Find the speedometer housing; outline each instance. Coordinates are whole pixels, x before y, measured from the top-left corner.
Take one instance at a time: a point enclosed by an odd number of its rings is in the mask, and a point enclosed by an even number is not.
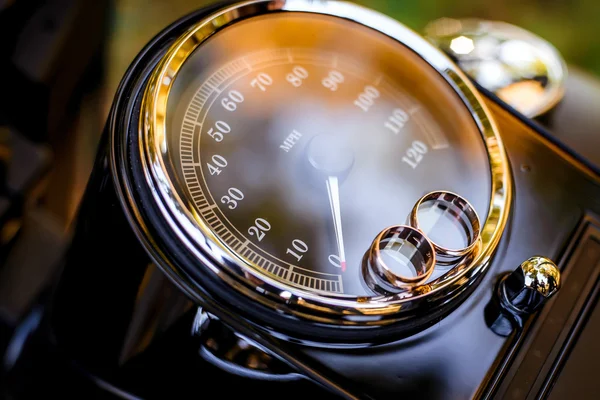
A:
[[[121,202],[132,225],[149,253],[168,276],[191,297],[215,313],[233,313],[243,317],[250,323],[283,337],[318,343],[337,341],[348,343],[362,343],[385,340],[418,331],[438,320],[453,309],[486,270],[497,247],[508,218],[511,195],[510,174],[502,142],[491,117],[473,86],[450,60],[419,36],[390,18],[350,3],[293,0],[289,1],[251,1],[224,8],[197,22],[140,70],[136,71],[139,81],[125,81],[120,93],[131,92],[131,96],[120,96],[120,104],[115,105],[110,127],[111,167]],[[479,249],[455,267],[412,290],[393,294],[361,293],[341,294],[331,290],[313,290],[277,275],[274,268],[269,271],[255,254],[239,252],[239,247],[226,240],[204,212],[218,210],[221,205],[207,203],[200,206],[190,198],[190,184],[182,185],[180,177],[186,178],[185,164],[178,175],[168,140],[175,134],[169,122],[172,90],[188,60],[202,53],[203,46],[240,24],[257,18],[314,17],[337,23],[350,24],[392,43],[401,51],[414,53],[427,70],[429,77],[438,77],[436,89],[453,93],[455,102],[446,104],[457,108],[456,117],[467,116],[478,133],[489,169],[489,192],[482,217],[482,239]],[[207,130],[192,130],[192,135],[207,135]],[[189,165],[200,163],[191,152]]]

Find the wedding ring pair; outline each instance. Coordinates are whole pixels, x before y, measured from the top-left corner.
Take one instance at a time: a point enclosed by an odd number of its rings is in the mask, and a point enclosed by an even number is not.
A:
[[[481,225],[476,212],[469,202],[459,195],[445,191],[436,191],[427,194],[417,201],[408,218],[409,225],[395,225],[387,228],[380,232],[373,242],[368,253],[368,261],[372,274],[387,289],[392,291],[408,289],[425,283],[430,277],[437,265],[455,265],[472,252],[480,238]],[[455,248],[451,248],[443,246],[430,239],[427,233],[441,216],[449,217],[453,223],[461,228],[466,239],[466,246]],[[414,269],[415,274],[411,276],[395,271],[388,263],[381,251],[385,251],[386,255],[395,254]],[[428,227],[418,218],[420,213],[428,212],[433,214],[434,218],[429,218],[424,222],[429,222]]]

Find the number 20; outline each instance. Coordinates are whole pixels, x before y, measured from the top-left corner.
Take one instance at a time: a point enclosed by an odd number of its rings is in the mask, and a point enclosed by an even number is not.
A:
[[[248,231],[249,234],[257,237],[258,241],[262,241],[262,240],[266,234],[271,228],[270,224],[267,220],[262,218],[258,218],[257,220],[256,218],[254,225],[249,228]]]

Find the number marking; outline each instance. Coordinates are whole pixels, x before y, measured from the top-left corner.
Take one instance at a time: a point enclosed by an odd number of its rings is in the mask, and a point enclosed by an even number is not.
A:
[[[376,99],[380,97],[380,93],[378,89],[371,85],[367,85],[364,89],[358,96],[357,100],[354,101],[354,104],[365,112],[369,111],[370,107],[374,105]]]
[[[406,152],[406,156],[402,157],[402,161],[406,163],[414,169],[416,169],[423,159],[425,154],[428,152],[428,147],[422,142],[417,140],[412,142],[411,146]]]
[[[300,87],[305,79],[308,78],[309,74],[307,70],[303,67],[299,66],[295,66],[295,68],[294,66],[291,73],[290,73],[286,76],[286,80],[290,83],[295,87]]]
[[[343,74],[341,72],[334,70],[333,70],[329,72],[329,73],[322,81],[322,85],[333,92],[338,90],[340,84],[344,82],[345,78]]]
[[[236,110],[239,104],[244,101],[244,97],[238,90],[232,90],[228,92],[227,96],[224,97],[221,102],[222,106],[228,111],[232,112]]]
[[[333,254],[331,254],[328,258],[329,263],[333,266],[337,268],[342,268],[340,256]]]
[[[230,188],[228,191],[228,195],[226,195],[221,198],[221,202],[224,204],[228,205],[228,208],[232,210],[237,208],[238,204],[238,202],[244,199],[244,195],[242,191],[236,188]]]
[[[252,226],[248,229],[248,233],[253,236],[256,236],[258,241],[260,242],[265,237],[266,233],[267,232],[271,229],[271,225],[270,224],[267,220],[262,218],[258,218],[257,220],[256,218],[254,225]]]
[[[210,128],[207,132],[207,134],[213,138],[216,142],[220,142],[224,139],[224,135],[230,133],[231,131],[231,127],[226,123],[222,121],[217,121],[214,128]],[[215,130],[216,127],[216,132]]]
[[[384,124],[384,126],[390,130],[396,135],[400,132],[405,125],[410,119],[410,115],[401,108],[397,108],[393,110],[392,114]]]
[[[227,160],[222,156],[220,155],[213,155],[212,160],[212,164],[207,162],[207,166],[211,175],[218,175],[222,172],[222,168],[225,168],[228,164]]]
[[[289,254],[296,258],[296,259],[299,263],[303,256],[308,250],[308,245],[303,241],[298,239],[294,239],[292,242],[292,247],[295,249],[293,250],[289,248],[287,249],[286,254]]]
[[[270,75],[262,72],[258,74],[256,78],[251,81],[251,86],[256,88],[257,86],[262,92],[266,92],[268,86],[270,86],[273,84],[273,80]]]

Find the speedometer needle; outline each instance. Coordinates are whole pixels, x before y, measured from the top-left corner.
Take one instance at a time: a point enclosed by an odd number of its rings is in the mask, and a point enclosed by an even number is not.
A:
[[[311,176],[317,178],[313,181],[320,187],[325,179],[328,194],[337,244],[339,257],[339,266],[343,273],[346,269],[346,260],[342,228],[339,186],[348,175],[354,163],[354,153],[349,143],[345,140],[343,136],[330,134],[318,134],[311,139],[307,147],[307,160],[311,166]]]
[[[340,207],[339,184],[337,176],[328,176],[326,182],[328,194],[334,225],[336,238],[340,260],[340,264],[342,271],[346,271],[346,261],[343,237],[341,215]]]

